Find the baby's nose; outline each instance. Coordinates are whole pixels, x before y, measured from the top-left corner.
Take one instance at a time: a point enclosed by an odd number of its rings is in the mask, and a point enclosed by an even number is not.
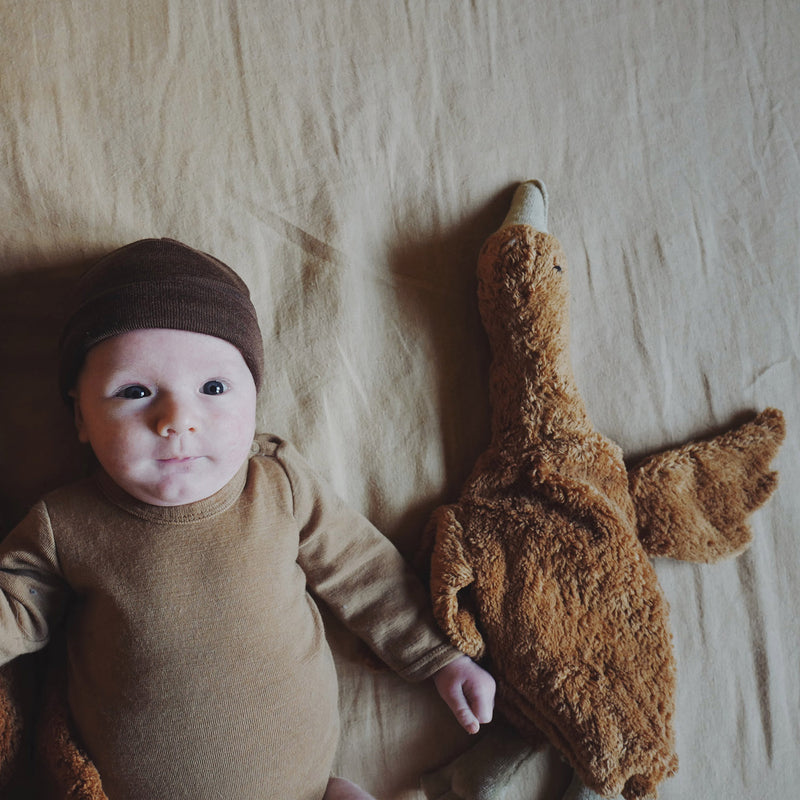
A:
[[[197,420],[191,409],[190,404],[180,401],[175,398],[164,398],[159,407],[159,412],[156,423],[156,428],[159,435],[165,437],[180,435],[189,432],[195,432],[197,428]]]

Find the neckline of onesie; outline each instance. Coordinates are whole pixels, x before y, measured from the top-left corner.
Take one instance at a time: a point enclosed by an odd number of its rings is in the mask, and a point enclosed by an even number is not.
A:
[[[230,481],[213,495],[198,501],[176,506],[159,506],[146,503],[135,498],[117,485],[103,469],[96,474],[96,483],[103,496],[110,502],[133,516],[152,522],[164,524],[183,524],[195,522],[212,517],[227,510],[238,500],[246,484],[249,462],[249,457]]]

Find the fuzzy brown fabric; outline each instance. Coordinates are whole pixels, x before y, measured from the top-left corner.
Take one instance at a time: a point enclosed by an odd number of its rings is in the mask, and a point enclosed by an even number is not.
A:
[[[425,534],[431,554],[431,589],[436,618],[455,645],[474,658],[485,657],[498,682],[498,706],[531,743],[545,736],[560,749],[588,786],[603,795],[621,794],[629,800],[656,796],[658,784],[677,770],[673,727],[675,668],[667,604],[647,554],[711,561],[742,551],[751,537],[744,518],[774,490],[777,476],[767,468],[784,435],[782,414],[771,408],[745,425],[708,442],[694,443],[649,459],[628,475],[620,448],[594,430],[574,381],[569,357],[568,294],[565,258],[557,239],[521,224],[503,228],[485,242],[478,263],[480,312],[493,348],[491,375],[492,441],[477,463],[457,503],[437,509]]]
[[[775,409],[767,409],[749,422],[712,440],[690,443],[679,449],[658,454],[644,460],[630,472],[629,482],[636,509],[640,540],[649,554],[699,562],[711,562],[743,552],[750,544],[752,531],[745,521],[747,516],[766,501],[777,486],[777,473],[769,471],[768,466],[785,434],[783,415]]]
[[[20,689],[18,675],[18,665],[10,664],[0,669],[0,794],[5,790],[19,769],[23,737],[24,723],[21,705],[23,693]]]
[[[78,743],[71,721],[66,699],[66,670],[63,660],[54,659],[60,669],[51,667],[45,686],[44,699],[40,723],[37,727],[37,756],[41,766],[40,787],[44,800],[107,800],[99,774],[88,755]]]

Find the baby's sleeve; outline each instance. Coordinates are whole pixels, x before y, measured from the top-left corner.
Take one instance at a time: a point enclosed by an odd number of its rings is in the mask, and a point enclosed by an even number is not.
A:
[[[298,562],[306,576],[309,589],[321,600],[394,671],[409,680],[423,680],[460,655],[444,638],[434,621],[427,592],[394,545],[363,516],[347,506],[298,454],[291,445],[283,443],[276,454],[286,472],[292,487],[295,517],[300,527],[300,544]]]
[[[46,505],[40,501],[0,544],[0,665],[20,655],[40,650],[49,642],[52,626],[61,620],[66,594],[66,587],[59,569],[54,538]]]

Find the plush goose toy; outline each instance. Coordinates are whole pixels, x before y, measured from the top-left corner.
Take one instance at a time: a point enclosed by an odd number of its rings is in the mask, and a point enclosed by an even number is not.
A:
[[[521,735],[534,744],[546,737],[560,750],[589,789],[605,796],[622,794],[627,800],[655,797],[658,784],[677,770],[673,728],[675,665],[666,602],[648,555],[709,562],[740,553],[751,541],[746,517],[772,494],[778,477],[768,467],[785,433],[782,412],[769,408],[735,430],[653,456],[628,471],[620,448],[594,429],[574,380],[569,355],[567,263],[558,241],[546,231],[547,195],[541,183],[533,181],[519,187],[504,225],[482,246],[478,268],[480,313],[491,343],[490,395],[492,411],[492,443],[479,459],[457,502],[437,509],[426,532],[431,558],[430,582],[436,618],[453,643],[470,656],[485,660],[498,682],[498,707]]]

